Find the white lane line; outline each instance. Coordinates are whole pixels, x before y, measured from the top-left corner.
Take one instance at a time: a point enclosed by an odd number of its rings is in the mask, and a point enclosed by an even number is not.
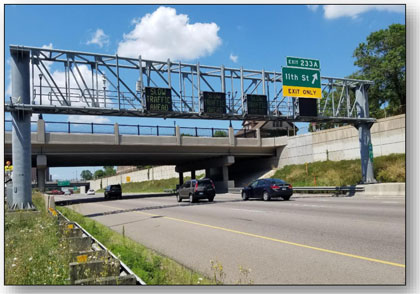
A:
[[[245,209],[231,208],[231,210],[246,211],[251,212],[266,213],[270,211],[267,211],[255,210]]]

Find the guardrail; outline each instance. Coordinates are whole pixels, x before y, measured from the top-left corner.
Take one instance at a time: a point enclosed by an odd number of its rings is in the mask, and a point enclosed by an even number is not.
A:
[[[99,123],[62,122],[50,121],[45,121],[45,132],[50,133],[72,133],[95,134],[115,134],[115,124]],[[120,135],[134,135],[141,136],[139,135],[154,136],[176,136],[176,126],[145,125],[118,124],[118,130]],[[228,137],[228,129],[220,128],[183,127],[180,127],[181,136],[206,137]],[[12,120],[5,120],[5,131],[12,131]],[[37,132],[37,121],[31,121],[31,132]],[[235,134],[242,130],[239,129],[234,129]]]
[[[54,216],[54,212],[58,216],[59,220],[62,219],[61,225],[63,232],[70,237],[69,241],[75,251],[73,254],[76,258],[78,262],[73,262],[69,264],[70,268],[70,280],[71,284],[82,285],[130,285],[134,284],[139,285],[146,285],[146,283],[140,278],[126,265],[115,255],[110,251],[99,241],[76,222],[71,221],[63,215],[60,211],[50,208],[49,210]],[[116,261],[115,265],[119,265],[119,269],[116,268],[114,273],[107,273],[107,275],[102,277],[80,279],[81,276],[92,274],[99,270],[104,270],[101,265],[101,263],[107,263],[104,261],[107,255],[112,259]],[[90,247],[94,248],[94,244],[96,246],[95,250],[85,251],[78,250],[84,247]],[[91,261],[87,261],[90,260],[87,256],[96,257]],[[114,264],[114,262],[109,262],[109,264]],[[76,234],[79,229],[80,233]],[[87,240],[89,237],[92,241]]]
[[[293,192],[296,193],[332,193],[337,195],[341,194],[350,193],[350,194],[358,192],[364,192],[365,188],[361,186],[309,186],[307,187],[293,187]],[[236,187],[234,188],[230,188],[229,191],[231,193],[240,194],[243,188],[241,187]]]
[[[360,192],[364,192],[364,187],[360,186],[338,186],[334,187],[328,186],[310,186],[308,187],[293,187],[293,191],[299,193],[307,192],[310,193],[317,193],[315,192],[323,193],[327,193],[331,192],[337,195],[339,194],[352,193]]]

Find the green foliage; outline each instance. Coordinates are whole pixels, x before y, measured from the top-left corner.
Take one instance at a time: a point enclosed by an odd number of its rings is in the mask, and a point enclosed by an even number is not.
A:
[[[93,178],[92,172],[88,170],[83,170],[80,175],[81,178],[86,181],[88,180],[92,180]]]
[[[359,44],[352,56],[356,58],[355,65],[361,69],[352,75],[351,78],[373,80],[374,84],[369,88],[369,99],[370,115],[379,118],[398,114],[405,113],[406,99],[406,30],[405,25],[399,24],[392,24],[386,29],[371,33],[367,38],[367,42]]]
[[[102,170],[98,170],[94,172],[94,176],[93,174],[94,179],[98,179],[104,177],[105,175],[104,171]]]
[[[104,171],[104,176],[107,177],[112,176],[116,174],[116,170],[115,170],[114,166],[105,166],[103,167]]]
[[[5,285],[64,285],[69,284],[68,277],[70,256],[66,244],[61,241],[58,226],[55,219],[48,214],[45,208],[44,200],[42,195],[38,193],[33,193],[33,202],[39,211],[31,211],[9,212],[5,213],[4,249],[5,257],[4,263],[5,273]]]
[[[140,182],[136,182],[124,183],[121,185],[123,193],[147,193],[151,192],[153,193],[158,192],[162,193],[166,189],[174,189],[179,182],[179,178],[168,178],[170,179],[154,180]],[[196,178],[198,179],[204,176],[199,174]],[[184,177],[185,181],[190,179],[190,177]],[[96,192],[103,192],[103,190],[99,190]]]
[[[323,161],[308,163],[308,172],[306,172],[306,164],[294,165],[288,165],[277,171],[273,177],[282,179],[295,186],[315,186],[315,177],[317,186],[333,186],[356,185],[361,181],[361,165],[360,160],[353,160],[329,161]],[[376,179],[381,182],[405,182],[405,154],[393,154],[386,156],[374,157],[374,174]]]
[[[78,223],[103,244],[120,259],[136,274],[149,285],[178,285],[205,284],[212,284],[212,281],[193,271],[175,262],[166,257],[162,256],[125,236],[125,237],[103,225],[72,210],[64,207],[59,207],[58,209],[69,219]]]
[[[216,130],[214,133],[214,137],[228,137],[228,135],[226,131]]]

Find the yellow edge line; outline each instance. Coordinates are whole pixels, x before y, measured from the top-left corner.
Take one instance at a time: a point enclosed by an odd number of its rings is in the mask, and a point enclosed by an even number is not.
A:
[[[196,225],[215,229],[247,236],[263,239],[285,244],[292,245],[299,247],[325,252],[338,255],[350,257],[363,260],[385,264],[394,266],[399,267],[405,268],[404,264],[395,263],[378,259],[371,258],[352,254],[342,252],[338,251],[320,248],[302,244],[273,238],[255,234],[225,228],[186,220],[154,214],[143,212],[138,211],[134,211],[134,212],[146,215],[153,216],[159,216],[171,220],[192,224]],[[106,205],[100,204],[100,205],[112,208]]]

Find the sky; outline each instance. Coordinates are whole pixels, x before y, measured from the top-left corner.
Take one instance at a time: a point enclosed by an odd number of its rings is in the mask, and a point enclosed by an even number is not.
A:
[[[10,97],[10,67],[8,63],[10,56],[8,46],[11,44],[109,54],[118,54],[122,56],[138,56],[140,51],[143,58],[161,60],[180,60],[184,62],[238,68],[274,70],[280,72],[286,61],[286,56],[296,56],[316,59],[320,60],[322,76],[345,77],[359,70],[354,65],[353,51],[363,42],[370,33],[383,29],[394,23],[405,24],[405,5],[171,5],[164,5],[5,5],[5,98]],[[174,120],[110,117],[44,115],[45,121],[68,121],[160,125],[174,126]],[[84,169],[94,171],[102,167],[80,167],[76,168],[50,168],[53,179],[72,179]],[[206,127],[211,126],[224,128],[228,127],[229,121],[184,120],[177,119],[176,124],[181,126]],[[241,128],[240,122],[233,122],[233,128]],[[302,124],[300,133],[304,133],[305,129]],[[5,118],[9,119],[10,115],[6,113]]]

